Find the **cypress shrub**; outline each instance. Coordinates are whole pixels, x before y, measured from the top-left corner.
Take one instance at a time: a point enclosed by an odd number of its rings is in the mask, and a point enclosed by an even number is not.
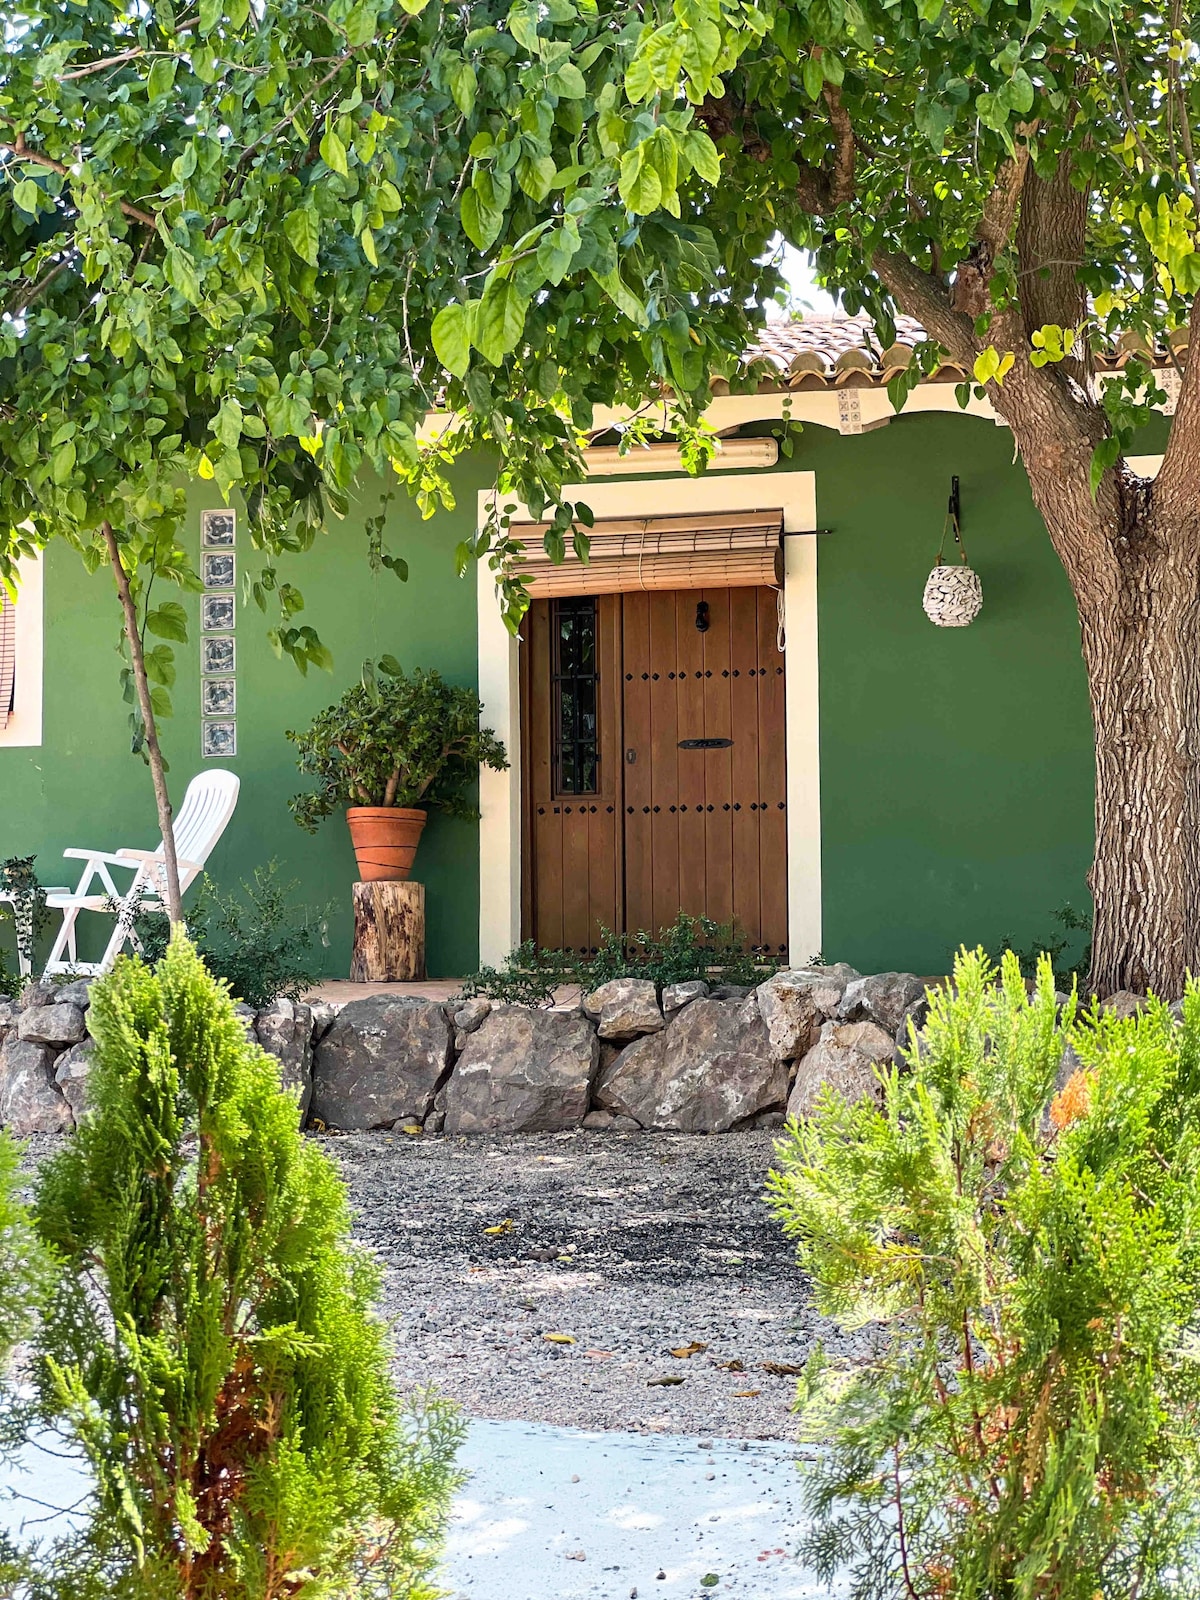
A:
[[[63,1266],[38,1339],[41,1401],[47,1416],[77,1436],[95,1473],[95,1500],[85,1529],[54,1548],[43,1592],[60,1600],[101,1594],[145,1600],[320,1600],[356,1596],[420,1600],[437,1592],[429,1586],[456,1477],[451,1462],[461,1434],[455,1411],[427,1395],[401,1407],[390,1383],[384,1329],[371,1310],[380,1280],[373,1260],[351,1246],[345,1187],[325,1154],[298,1133],[295,1100],[280,1090],[274,1061],[248,1041],[225,988],[212,978],[180,930],[155,969],[127,959],[93,989],[89,1022],[96,1038],[87,1117],[69,1145],[43,1170],[36,1201],[37,1224]]]
[[[788,1130],[770,1192],[823,1312],[864,1336],[862,1359],[834,1362],[815,1354],[799,1386],[805,1438],[818,1446],[805,1478],[813,1521],[802,1551],[826,1581],[848,1566],[852,1596],[942,1600],[1146,1600],[1198,1592],[1198,1427],[1200,1404],[1200,985],[1189,983],[1180,1022],[1157,1000],[1127,1021],[1095,1012],[1078,1023],[1073,999],[1059,1012],[1049,960],[1042,958],[1031,997],[1010,951],[998,975],[979,951],[958,958],[952,986],[935,992],[923,1036],[910,1035],[907,1068],[882,1072],[880,1104],[826,1093],[813,1117]]]

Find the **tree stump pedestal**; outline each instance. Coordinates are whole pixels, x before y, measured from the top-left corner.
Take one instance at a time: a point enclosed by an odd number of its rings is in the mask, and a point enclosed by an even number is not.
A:
[[[410,881],[354,882],[353,890],[354,930],[350,977],[355,982],[413,982],[425,979],[425,889],[423,884]]]

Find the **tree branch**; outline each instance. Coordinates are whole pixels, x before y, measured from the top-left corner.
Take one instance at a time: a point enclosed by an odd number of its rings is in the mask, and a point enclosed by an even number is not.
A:
[[[17,316],[29,307],[40,295],[46,291],[60,274],[71,264],[70,259],[66,258],[57,263],[26,291],[20,291],[13,299],[6,303],[3,309],[4,313],[11,316]]]
[[[1154,498],[1162,507],[1167,518],[1193,515],[1200,489],[1200,354],[1195,347],[1195,330],[1193,326],[1187,361],[1162,465],[1154,484]],[[1193,323],[1197,319],[1193,302]]]
[[[951,300],[954,309],[974,319],[991,310],[989,287],[996,260],[1006,247],[1012,233],[1029,163],[1029,145],[1022,141],[1012,157],[1008,157],[998,168],[993,186],[986,200],[974,243],[968,255],[958,264]],[[1037,124],[1023,124],[1016,130],[1025,142],[1032,135]]]
[[[0,150],[8,150],[17,158],[52,170],[70,180],[73,175],[65,165],[43,153],[32,149],[25,144],[24,135],[18,132],[13,143],[7,140],[0,141]],[[154,230],[156,223],[154,216],[121,199],[116,202],[124,215]]]
[[[1019,297],[1026,338],[1047,324],[1079,329],[1085,325],[1088,309],[1086,291],[1079,277],[1086,250],[1089,202],[1088,191],[1072,184],[1070,159],[1063,153],[1050,179],[1042,179],[1031,166],[1026,175],[1016,236],[1019,271]],[[1078,358],[1062,364],[1084,387],[1090,363],[1086,346],[1079,347]]]

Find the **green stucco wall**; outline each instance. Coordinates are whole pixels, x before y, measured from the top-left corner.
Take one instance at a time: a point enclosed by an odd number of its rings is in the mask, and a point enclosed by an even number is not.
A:
[[[880,430],[849,438],[807,427],[792,464],[816,470],[818,524],[833,531],[818,541],[824,952],[866,971],[898,969],[941,974],[962,941],[996,948],[1006,935],[1025,948],[1060,932],[1052,914],[1066,901],[1079,910],[1090,907],[1085,882],[1093,841],[1091,723],[1073,599],[1019,466],[1013,466],[1011,432],[984,420],[950,414],[900,415]],[[984,606],[974,625],[960,629],[936,628],[923,616],[922,591],[938,547],[952,477],[960,476],[964,544],[983,585]]]
[[[1030,945],[1054,933],[1053,912],[1066,901],[1084,909],[1092,836],[1091,727],[1073,603],[1004,428],[956,414],[902,415],[878,431],[847,438],[809,424],[778,471],[814,470],[819,524],[833,531],[818,540],[824,954],[868,970],[945,971],[959,942]],[[390,651],[407,665],[435,666],[453,682],[476,685],[475,577],[455,578],[452,549],[474,524],[477,491],[491,479],[481,460],[456,471],[457,508],[423,524],[402,494],[391,503],[389,543],[411,563],[408,585],[367,569],[363,521],[377,506],[377,492],[365,488],[347,520],[282,568],[307,597],[306,615],[335,653],[335,672],[301,676],[267,646],[267,620],[251,605],[238,612],[238,756],[230,763],[244,780],[238,813],[210,862],[211,874],[228,887],[274,856],[309,904],[334,903],[325,973],[346,975],[353,856],[343,821],[331,818],[314,838],[296,829],[285,804],[298,785],[285,728],[302,725],[357,675],[362,658]],[[58,882],[64,845],[153,844],[156,834],[148,774],[132,756],[117,681],[118,609],[104,574],[87,577],[72,552],[54,548],[47,557],[44,744],[35,750],[0,748],[0,856],[37,852],[41,875]],[[477,965],[478,871],[475,827],[434,816],[422,842],[417,872],[427,886],[430,975],[460,975]],[[936,551],[952,472],[960,476],[965,543],[986,595],[981,617],[967,630],[937,630],[921,611],[921,592]],[[176,798],[199,766],[198,598],[187,597],[193,642],[180,648],[175,714],[164,736]],[[216,500],[196,494],[188,536],[198,546],[199,510]],[[239,527],[239,576],[253,558]],[[1143,447],[1161,448],[1161,428]]]
[[[356,872],[345,822],[331,817],[314,838],[298,830],[286,802],[300,785],[285,731],[305,723],[357,676],[364,658],[390,651],[405,665],[435,667],[452,683],[477,686],[475,579],[455,577],[452,549],[475,525],[476,493],[488,480],[483,466],[466,464],[454,473],[456,508],[423,523],[402,491],[390,505],[389,547],[409,561],[409,582],[367,568],[364,519],[378,508],[378,489],[366,484],[348,516],[303,555],[283,559],[279,571],[301,589],[308,605],[299,620],[311,622],[334,654],[334,670],[301,676],[289,660],[276,659],[265,637],[273,619],[239,602],[237,624],[238,754],[226,763],[243,780],[237,812],[207,866],[224,887],[250,875],[256,865],[278,858],[285,880],[298,879],[297,897],[314,906],[333,902],[329,947],[321,953],[328,975],[346,976],[350,933],[349,886]],[[36,852],[42,881],[62,882],[61,850],[67,846],[152,846],[158,838],[149,775],[140,760],[129,755],[127,716],[118,685],[119,608],[104,570],[89,578],[73,551],[52,546],[45,575],[45,669],[43,745],[35,749],[0,748],[0,857]],[[432,816],[420,846],[419,875],[427,889],[428,960],[431,976],[460,974],[477,966],[478,900],[477,834],[474,825]],[[176,646],[175,715],[163,725],[174,801],[200,766],[199,596],[188,596],[190,643]],[[194,557],[199,548],[199,509],[221,503],[198,484],[186,534]],[[255,560],[239,518],[238,578]]]

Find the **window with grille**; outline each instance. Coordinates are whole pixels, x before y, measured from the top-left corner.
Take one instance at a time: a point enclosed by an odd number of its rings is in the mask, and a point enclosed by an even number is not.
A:
[[[567,795],[597,794],[599,785],[598,670],[597,609],[595,597],[575,597],[552,600],[551,633],[553,644],[552,664],[553,752],[556,793]]]
[[[16,604],[4,590],[0,588],[0,730],[7,727],[15,707],[16,663]]]

